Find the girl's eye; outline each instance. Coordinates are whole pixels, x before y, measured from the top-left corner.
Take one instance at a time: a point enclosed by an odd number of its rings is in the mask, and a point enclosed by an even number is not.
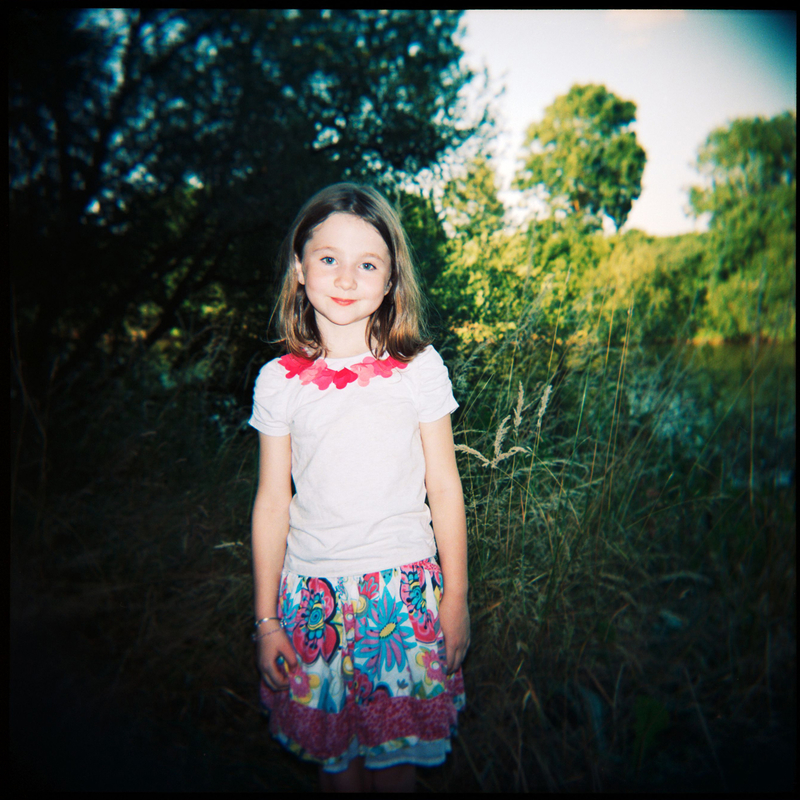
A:
[[[327,256],[326,257],[322,257],[321,261],[326,264],[330,265],[334,261],[333,257]]]
[[[372,264],[368,262],[366,262],[361,266],[367,271],[373,271],[377,268]]]

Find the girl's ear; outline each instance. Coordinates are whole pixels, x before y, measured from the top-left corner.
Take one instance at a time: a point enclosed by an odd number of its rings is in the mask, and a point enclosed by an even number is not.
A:
[[[305,285],[305,277],[303,271],[301,262],[295,254],[294,259],[294,267],[298,281],[301,285]]]
[[[384,296],[386,296],[390,290],[392,286],[392,282],[390,279],[387,283],[384,294]]]

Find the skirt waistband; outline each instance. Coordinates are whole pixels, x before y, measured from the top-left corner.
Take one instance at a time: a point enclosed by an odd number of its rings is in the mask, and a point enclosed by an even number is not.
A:
[[[360,573],[340,575],[319,574],[311,575],[307,575],[288,570],[284,568],[282,571],[282,576],[294,576],[298,578],[323,578],[329,581],[336,582],[340,580],[359,579],[363,579],[371,575],[395,574],[401,571],[406,571],[416,569],[423,569],[434,574],[441,574],[441,568],[437,561],[432,557],[429,558],[381,570],[375,570],[365,573]]]

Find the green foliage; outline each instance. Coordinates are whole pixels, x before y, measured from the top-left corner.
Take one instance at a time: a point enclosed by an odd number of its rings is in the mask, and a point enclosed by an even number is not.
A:
[[[624,224],[633,202],[641,193],[641,180],[646,157],[629,126],[634,122],[636,108],[633,102],[622,100],[602,86],[592,85],[583,86],[575,85],[546,109],[544,119],[529,126],[524,145],[531,150],[526,154],[523,167],[517,178],[518,188],[541,187],[553,212],[557,209],[581,216],[594,217],[597,225],[602,214],[608,216],[618,229]]]
[[[787,112],[769,120],[762,118],[740,119],[712,132],[698,155],[698,168],[707,186],[692,188],[689,199],[696,215],[710,213],[709,248],[711,266],[708,291],[707,328],[727,339],[756,335],[794,339],[796,322],[795,290],[796,286],[796,116]]]
[[[650,342],[693,337],[700,322],[695,313],[705,300],[705,240],[698,233],[672,237],[653,237],[636,230],[607,239],[608,253],[599,260],[596,269],[586,274],[582,288],[585,293],[588,312],[600,314],[604,306],[610,320],[614,313],[633,308],[633,323],[631,333],[634,340]],[[625,330],[617,329],[616,336],[622,335]]]
[[[785,187],[791,187],[796,181],[796,118],[794,112],[786,112],[769,120],[761,117],[734,120],[730,125],[713,131],[700,151],[698,158],[698,169],[712,184],[708,188],[692,187],[690,199],[696,214],[709,212],[713,214],[711,228],[723,225],[726,213],[735,212],[744,199]]]
[[[473,76],[460,65],[461,49],[454,39],[461,12],[426,10],[282,10],[125,9],[57,10],[17,9],[11,15],[9,86],[10,198],[12,274],[22,360],[33,375],[46,382],[56,359],[62,377],[88,367],[98,344],[107,341],[121,368],[130,350],[124,331],[143,303],[159,311],[143,338],[148,347],[177,327],[200,326],[209,294],[222,295],[252,332],[266,326],[273,297],[269,280],[278,245],[298,207],[316,190],[339,179],[355,179],[390,186],[432,164],[475,131],[458,94]]]
[[[393,199],[400,214],[402,223],[412,249],[413,260],[425,292],[434,291],[437,286],[441,286],[441,275],[450,256],[451,245],[432,198],[428,196],[407,191],[399,191]]]
[[[771,120],[740,120],[712,134],[699,159],[700,168],[710,178],[711,188],[692,190],[692,202],[697,213],[712,213],[709,233],[657,238],[635,231],[606,237],[600,233],[598,215],[587,210],[601,208],[600,201],[589,203],[585,181],[577,189],[585,199],[570,201],[565,208],[550,207],[550,216],[533,220],[525,231],[508,229],[491,162],[484,158],[475,159],[464,176],[447,184],[441,201],[450,236],[450,250],[443,253],[449,263],[433,293],[463,345],[501,338],[518,341],[544,328],[555,332],[556,343],[585,339],[587,319],[610,341],[654,342],[680,339],[727,340],[756,336],[793,340],[795,333],[795,122],[792,113]],[[583,102],[588,109],[594,101],[600,121],[592,128],[599,153],[614,137],[611,115],[631,120],[634,108],[595,87],[576,87],[571,94],[555,101],[544,122],[531,128],[536,135],[551,132],[550,149],[531,155],[517,186],[526,186],[549,175],[551,195],[568,199],[569,175],[593,174],[585,169],[590,148],[575,132],[588,126],[565,112]]]
[[[764,611],[759,624],[746,619],[742,609],[767,598],[766,565],[771,556],[791,565],[794,552],[794,519],[774,523],[790,553],[767,552],[764,517],[742,489],[756,470],[766,509],[774,504],[790,517],[793,500],[794,392],[793,355],[781,349],[782,377],[768,359],[778,348],[763,348],[755,370],[756,347],[708,348],[638,348],[627,339],[611,346],[593,308],[583,357],[550,377],[547,370],[552,340],[498,341],[468,352],[468,358],[452,365],[456,383],[470,367],[469,379],[456,392],[462,407],[455,429],[470,535],[471,607],[476,608],[474,642],[493,642],[491,659],[469,663],[484,726],[491,727],[491,741],[514,719],[520,729],[518,744],[539,757],[508,759],[508,769],[524,772],[526,762],[542,784],[541,764],[558,762],[547,742],[573,727],[577,768],[550,775],[578,775],[587,761],[600,765],[613,752],[607,772],[626,771],[629,789],[637,779],[660,787],[669,765],[691,775],[685,784],[692,787],[699,773],[686,765],[708,758],[708,738],[716,742],[741,707],[718,682],[749,668],[752,682],[764,673],[764,656],[754,648],[770,646],[769,620],[780,619],[787,633],[786,666],[789,685],[794,656],[793,570],[788,575],[780,597],[789,619]],[[480,767],[510,749],[507,735],[470,750],[480,778],[497,788],[503,780]],[[721,618],[729,621],[735,640],[752,642],[751,663],[718,636]],[[645,254],[659,242],[639,234],[626,243],[633,253]],[[689,253],[700,249],[701,236],[677,241]],[[733,349],[744,357],[741,366],[723,362]],[[710,734],[697,726],[697,714],[706,715]],[[773,711],[765,697],[760,706],[764,718]],[[773,492],[781,474],[786,493]],[[505,659],[495,655],[501,640]]]
[[[561,219],[552,216],[531,223],[527,234],[531,256],[531,280],[540,290],[547,289],[541,301],[542,326],[551,330],[557,325],[563,336],[565,328],[573,331],[577,316],[583,314],[585,303],[585,284],[589,275],[593,274],[602,256],[608,249],[608,242],[590,221],[571,216]]]
[[[480,156],[471,162],[464,176],[452,180],[445,186],[442,199],[443,215],[450,235],[446,269],[432,289],[432,297],[463,345],[485,342],[495,339],[537,336],[536,330],[562,326],[566,332],[572,330],[572,320],[580,306],[580,277],[594,270],[607,245],[591,222],[571,216],[561,219],[553,217],[532,222],[528,227],[516,228],[507,225],[505,208],[498,195],[495,170],[487,158]]]
[[[463,178],[450,181],[445,187],[442,204],[445,209],[448,221],[454,231],[456,240],[463,242],[474,239],[483,247],[490,246],[493,234],[504,225],[505,209],[498,196],[496,173],[488,157],[480,155],[474,159]]]
[[[505,230],[505,209],[498,196],[495,169],[485,156],[479,155],[469,165],[465,174],[448,182],[444,188],[442,202],[444,221],[450,233],[448,264],[438,285],[432,287],[432,297],[452,329],[458,331],[463,342],[481,342],[501,331],[513,330],[514,319],[519,313],[518,300],[519,284],[525,269],[524,241],[517,235]]]

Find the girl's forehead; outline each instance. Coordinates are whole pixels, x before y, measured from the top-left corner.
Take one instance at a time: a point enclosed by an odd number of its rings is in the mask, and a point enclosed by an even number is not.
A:
[[[306,247],[313,242],[313,246],[328,246],[335,247],[348,245],[369,247],[374,251],[377,247],[388,254],[389,249],[382,235],[372,223],[354,214],[334,212],[310,230],[306,243]]]

